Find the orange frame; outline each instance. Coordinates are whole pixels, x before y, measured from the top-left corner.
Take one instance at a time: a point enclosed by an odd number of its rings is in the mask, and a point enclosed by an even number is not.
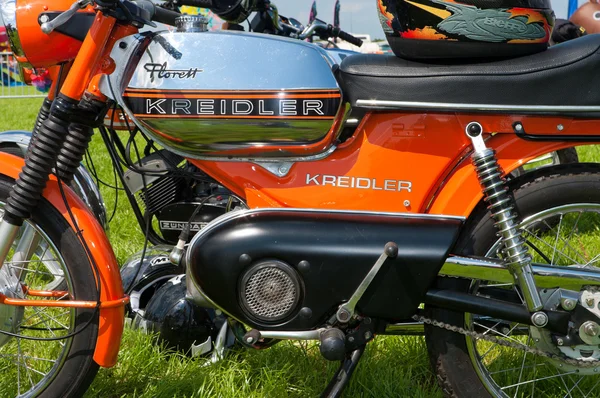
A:
[[[446,113],[429,114],[380,112],[367,114],[353,137],[341,145],[327,158],[312,162],[296,162],[285,177],[278,177],[256,163],[189,160],[241,197],[245,198],[250,208],[285,207],[441,214],[468,217],[474,208],[482,199],[481,189],[469,158],[471,147],[470,141],[464,133],[466,125],[473,120],[481,123],[485,131],[498,133],[487,137],[489,146],[497,150],[499,161],[505,172],[510,173],[530,160],[559,149],[584,144],[575,142],[536,142],[526,141],[516,136],[512,128],[514,122],[521,121],[527,132],[533,134],[587,135],[600,130],[600,121],[534,116],[473,115]]]
[[[114,62],[109,56],[115,42],[121,38],[137,32],[137,28],[131,26],[117,24],[114,18],[97,13],[93,25],[82,43],[55,32],[51,33],[49,43],[48,36],[41,32],[37,19],[40,12],[49,10],[48,6],[39,0],[35,0],[19,8],[17,14],[20,27],[29,27],[29,29],[21,29],[21,41],[26,51],[36,58],[18,60],[25,62],[30,62],[35,66],[51,67],[54,79],[52,96],[56,85],[60,85],[60,93],[76,101],[80,100],[86,91],[98,100],[107,100],[98,89],[99,76],[105,73],[111,73],[114,68]],[[63,186],[68,201],[65,206],[56,178],[51,176],[43,195],[64,217],[74,230],[68,209],[72,212],[81,231],[81,236],[89,245],[90,255],[99,268],[101,288],[98,334],[93,360],[102,367],[110,367],[116,364],[124,325],[124,307],[128,300],[124,294],[120,274],[119,266],[109,241],[103,229],[81,200],[70,188]],[[10,305],[57,306],[93,308],[98,303],[68,301],[62,302],[47,300],[16,300],[0,296],[0,301]],[[24,160],[4,153],[0,153],[0,163],[2,167],[2,174],[16,180],[24,164]],[[30,295],[53,298],[55,293],[34,291]],[[68,66],[62,70],[69,73],[59,77],[57,65],[62,63]],[[60,10],[66,9],[64,3],[60,2],[54,5]],[[84,12],[93,12],[90,6]],[[65,82],[60,84],[63,77]]]

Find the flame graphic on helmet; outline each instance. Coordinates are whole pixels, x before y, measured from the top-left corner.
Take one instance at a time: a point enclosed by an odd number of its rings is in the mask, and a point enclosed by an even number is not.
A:
[[[442,0],[432,0],[433,2],[444,6],[452,14],[444,19],[437,25],[437,29],[450,35],[463,36],[473,40],[489,42],[505,42],[515,40],[533,42],[542,42],[546,40],[548,32],[548,25],[545,19],[539,22],[539,18],[535,14],[542,14],[528,10],[516,10],[512,14],[509,9],[481,9],[474,6]],[[437,16],[440,10],[432,12],[426,8],[432,8],[421,4],[417,6]]]
[[[378,3],[378,7],[380,15],[380,19],[388,25],[388,27],[393,29],[392,27],[392,23],[394,19],[395,18],[393,14],[387,11],[387,6],[383,4],[384,0],[379,0]]]

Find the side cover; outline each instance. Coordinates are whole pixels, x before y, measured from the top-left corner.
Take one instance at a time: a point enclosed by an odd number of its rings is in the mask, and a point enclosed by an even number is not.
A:
[[[381,254],[387,241],[398,243],[400,253],[396,259],[388,259],[358,305],[358,312],[375,318],[404,319],[412,315],[421,302],[453,245],[462,224],[462,219],[420,215],[339,212],[291,209],[266,209],[231,213],[217,220],[196,235],[189,248],[187,260],[188,272],[194,285],[189,291],[198,291],[223,310],[243,322],[256,328],[286,330],[304,330],[319,327],[344,302],[348,300]],[[291,267],[297,276],[300,293],[297,306],[286,318],[270,324],[258,321],[243,309],[244,274],[253,267],[259,267],[266,262],[284,264]],[[267,282],[258,288],[272,291],[275,287]]]

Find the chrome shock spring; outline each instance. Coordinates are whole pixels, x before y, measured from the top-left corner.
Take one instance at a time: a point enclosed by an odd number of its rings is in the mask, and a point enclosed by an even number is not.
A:
[[[496,158],[496,152],[490,148],[473,155],[472,162],[476,169],[477,175],[484,194],[484,198],[493,219],[498,230],[498,234],[502,241],[502,252],[503,258],[511,270],[515,271],[525,266],[530,265],[532,259],[528,251],[526,244],[518,227],[518,217],[514,210],[515,210],[514,200],[509,193],[506,180],[503,176],[502,170]]]
[[[510,193],[506,180],[503,176],[503,171],[499,164],[494,150],[486,147],[482,137],[483,129],[479,123],[473,122],[468,125],[466,130],[467,134],[472,141],[475,149],[471,159],[474,166],[489,210],[494,221],[502,244],[500,253],[506,265],[514,276],[515,280],[522,291],[528,309],[533,313],[543,308],[542,302],[536,287],[531,266],[532,258],[529,253],[527,245],[519,229],[519,218],[515,211],[516,205],[514,198]]]

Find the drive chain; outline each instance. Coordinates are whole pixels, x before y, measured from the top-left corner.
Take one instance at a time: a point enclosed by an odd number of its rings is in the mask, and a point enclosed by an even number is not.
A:
[[[501,338],[480,333],[421,316],[417,315],[413,316],[413,320],[439,328],[470,337],[476,340],[483,340],[502,346],[509,348],[518,349],[534,355],[540,356],[548,359],[558,361],[581,368],[589,368],[600,367],[600,361],[596,360],[590,361],[574,359],[541,350],[522,343],[512,342]]]

